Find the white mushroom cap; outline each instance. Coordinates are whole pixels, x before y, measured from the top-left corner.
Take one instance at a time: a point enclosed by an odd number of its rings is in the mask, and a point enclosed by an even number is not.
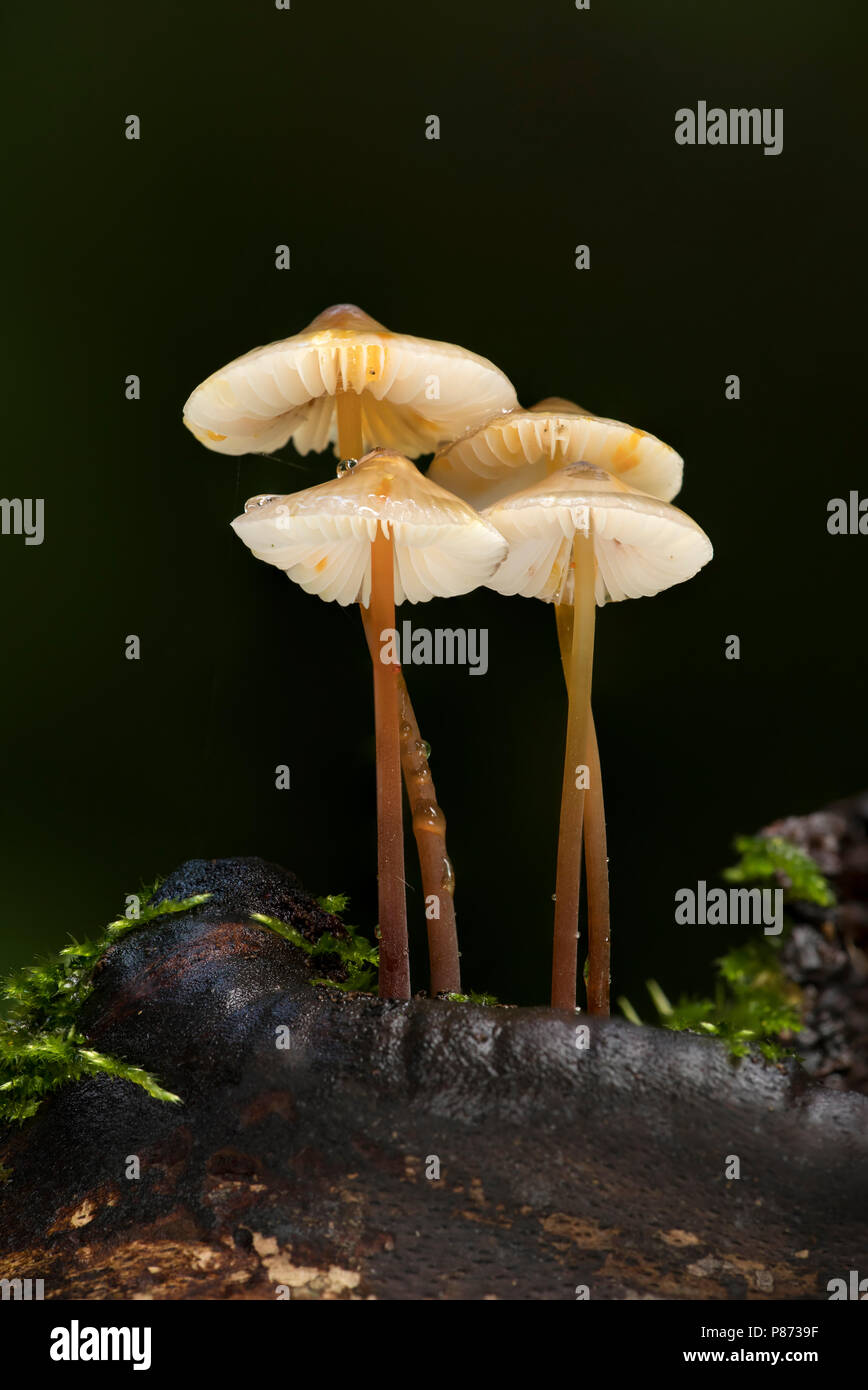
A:
[[[713,548],[707,536],[693,520],[674,506],[641,493],[595,466],[582,462],[569,464],[548,477],[490,507],[483,514],[509,541],[509,555],[487,584],[498,592],[539,598],[548,602],[573,602],[572,546],[577,530],[592,533],[596,563],[595,597],[597,604],[654,594],[692,577],[712,558]]]
[[[668,502],[680,490],[684,462],[672,448],[650,434],[623,423],[584,412],[571,402],[552,397],[530,410],[517,409],[497,417],[452,443],[434,458],[428,474],[482,511],[518,488],[528,487],[567,462],[584,461],[627,479],[632,487]]]
[[[252,499],[245,513],[232,522],[233,529],[257,557],[282,569],[308,592],[345,606],[357,602],[369,606],[371,589],[371,546],[379,527],[394,540],[395,604],[463,594],[484,583],[507,553],[506,541],[473,508],[426,478],[407,458],[387,450],[375,450],[333,480],[290,495]]]
[[[283,447],[291,437],[298,452],[322,451],[337,440],[336,394],[340,389],[361,395],[361,423],[365,447],[386,446],[413,457],[430,451],[472,426],[516,404],[515,391],[507,377],[489,361],[458,346],[394,334],[353,305],[337,305],[318,316],[305,331],[293,337],[251,351],[212,375],[192,393],[185,405],[184,422],[198,440],[221,454],[268,453]]]

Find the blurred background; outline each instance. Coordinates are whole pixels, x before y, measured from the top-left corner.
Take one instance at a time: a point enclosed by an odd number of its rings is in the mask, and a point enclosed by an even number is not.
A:
[[[594,701],[606,784],[612,883],[614,989],[650,1015],[643,981],[654,974],[670,993],[707,990],[717,957],[739,933],[673,925],[674,893],[732,862],[731,837],[853,792],[863,785],[865,537],[827,534],[827,500],[868,484],[854,416],[863,327],[851,304],[861,225],[853,214],[852,138],[863,79],[849,4],[737,0],[723,7],[607,0],[577,12],[571,0],[350,4],[152,3],[18,8],[5,22],[5,403],[2,496],[45,498],[45,543],[2,536],[0,971],[102,926],[140,885],[189,858],[257,854],[292,867],[313,893],[349,892],[349,919],[371,933],[376,907],[371,670],[357,612],[318,602],[251,557],[228,526],[252,493],[295,490],[334,475],[333,456],[223,458],[201,447],[181,426],[182,403],[201,379],[249,348],[298,331],[327,304],[350,299],[395,330],[464,344],[503,367],[526,405],[553,393],[657,433],[686,457],[681,505],[713,538],[715,561],[688,585],[599,613]],[[551,609],[484,591],[402,613],[420,625],[488,627],[490,672],[483,680],[454,667],[407,671],[448,824],[466,985],[521,1004],[547,1001],[565,698]],[[708,105],[784,107],[784,152],[675,145],[675,110]],[[414,988],[427,982],[423,902],[408,832]],[[290,765],[292,790],[275,790],[274,767]],[[291,246],[291,271],[274,269],[277,244]],[[576,244],[590,245],[591,270],[574,269]],[[141,141],[124,139],[126,115],[141,117]],[[141,376],[141,400],[124,399],[127,375]],[[724,659],[727,635],[741,637],[741,660]],[[741,377],[741,400],[724,399],[729,373]],[[124,659],[127,635],[140,636],[141,660]],[[441,120],[440,142],[424,138],[429,113]]]

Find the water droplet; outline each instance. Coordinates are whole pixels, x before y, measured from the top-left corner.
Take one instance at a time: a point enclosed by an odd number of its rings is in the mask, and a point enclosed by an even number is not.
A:
[[[400,729],[400,733],[405,736],[411,733],[413,727],[406,721],[401,724]]]
[[[344,460],[340,460],[337,465],[336,472],[336,476],[339,478],[346,475],[350,471],[358,464],[358,459],[354,458]]]
[[[445,818],[437,805],[428,801],[420,803],[416,802],[413,813],[413,822],[414,828],[441,834],[445,831]]]
[[[245,504],[244,511],[248,513],[253,510],[260,508],[276,500],[278,495],[274,494],[260,494],[249,499]]]
[[[557,900],[557,895],[556,893],[551,895],[551,900],[554,902],[558,901]]]
[[[454,894],[455,884],[455,880],[454,869],[451,860],[445,855],[442,862],[442,874],[440,886],[441,890],[448,892],[450,896]]]
[[[416,743],[417,750],[423,755],[426,760],[429,760],[431,755],[431,746],[426,740],[417,740]]]

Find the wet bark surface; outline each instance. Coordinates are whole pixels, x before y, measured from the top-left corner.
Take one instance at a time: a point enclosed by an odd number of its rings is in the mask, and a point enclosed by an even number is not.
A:
[[[766,833],[780,835],[812,857],[834,890],[837,901],[831,911],[807,904],[794,904],[790,912],[795,924],[783,946],[782,963],[785,974],[801,988],[804,1024],[796,1045],[808,1072],[830,1087],[868,1092],[868,792],[807,816],[784,818],[768,828]]]
[[[792,1064],[733,1063],[715,1041],[606,1019],[572,1019],[544,1009],[499,1009],[418,999],[401,1005],[309,984],[310,962],[302,952],[249,918],[256,911],[294,923],[310,940],[335,927],[286,871],[254,859],[189,863],[162,886],[166,897],[211,890],[212,901],[187,915],[162,918],[121,939],[106,956],[81,1024],[94,1046],[149,1068],[184,1104],[157,1103],[131,1084],[104,1077],[77,1083],[52,1096],[28,1124],[0,1136],[0,1155],[14,1175],[0,1190],[0,1277],[44,1278],[46,1299],[298,1299],[574,1299],[585,1285],[591,1298],[826,1299],[826,1282],[864,1264],[868,1230],[868,1098],[817,1086]],[[135,1155],[141,1176],[127,1177]],[[727,1178],[736,1158],[741,1178]]]

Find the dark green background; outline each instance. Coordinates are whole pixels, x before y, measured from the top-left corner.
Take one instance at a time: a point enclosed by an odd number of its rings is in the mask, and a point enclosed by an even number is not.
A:
[[[200,447],[181,427],[181,404],[198,381],[247,348],[299,330],[326,304],[352,299],[396,330],[463,343],[498,362],[527,403],[555,392],[658,433],[686,456],[682,504],[712,536],[717,556],[697,579],[655,599],[620,604],[600,613],[595,699],[607,787],[617,988],[644,1008],[644,979],[653,972],[669,990],[705,986],[726,933],[673,926],[673,893],[729,863],[731,834],[842,796],[863,784],[865,538],[827,535],[826,501],[864,484],[861,380],[851,362],[865,335],[854,301],[859,242],[853,150],[864,74],[857,8],[847,4],[593,0],[588,13],[562,3],[340,4],[301,0],[279,13],[268,0],[174,4],[22,6],[8,23],[4,87],[5,393],[2,495],[46,498],[46,539],[41,549],[2,537],[2,967],[102,924],[139,884],[190,857],[257,853],[292,866],[314,892],[349,891],[353,920],[370,930],[376,904],[370,670],[357,613],[322,604],[251,558],[227,525],[251,493],[293,490],[331,475],[332,457],[227,460]],[[449,825],[467,984],[527,1003],[546,999],[565,700],[551,612],[538,603],[481,592],[403,614],[429,626],[488,625],[492,665],[485,680],[448,668],[408,671]],[[784,150],[676,147],[673,112],[697,103],[784,108]],[[408,841],[415,985],[425,984],[421,897]],[[275,764],[291,765],[292,791],[274,791]],[[573,269],[576,243],[591,244],[591,271]],[[724,377],[741,375],[742,401],[724,401]],[[274,246],[291,245],[292,271],[274,270]],[[124,400],[126,374],[141,375],[142,401]],[[141,142],[123,138],[128,113],[142,117]],[[128,633],[142,638],[142,661],[123,658]],[[723,659],[729,633],[741,635],[741,661]],[[440,143],[424,139],[427,114],[441,117]]]

